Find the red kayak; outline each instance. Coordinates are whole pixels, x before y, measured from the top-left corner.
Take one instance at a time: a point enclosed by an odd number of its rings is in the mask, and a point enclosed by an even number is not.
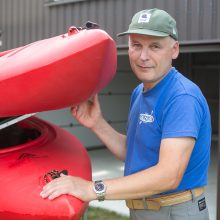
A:
[[[1,175],[0,182],[0,192],[1,196],[0,203],[0,219],[5,220],[37,220],[56,219],[69,220],[80,219],[87,205],[87,204],[72,196],[64,195],[52,201],[40,198],[40,193],[44,185],[62,172],[69,175],[79,176],[87,180],[91,180],[91,166],[89,157],[85,149],[76,137],[64,130],[56,126],[36,118],[32,117],[21,122],[11,127],[2,130],[0,137],[0,144],[5,143],[0,148],[0,171]],[[12,146],[11,140],[12,138],[15,145]]]
[[[107,33],[99,29],[89,29],[81,30],[73,27],[69,29],[68,33],[44,40],[38,41],[23,47],[0,53],[0,89],[1,93],[0,106],[0,117],[19,115],[36,112],[56,109],[65,107],[82,102],[105,87],[113,77],[116,71],[116,48],[115,43]]]
[[[116,68],[116,49],[114,41],[109,37],[107,33],[99,29],[85,30],[70,28],[67,34],[36,42],[26,46],[0,53],[0,91],[1,95],[0,106],[0,171],[1,175],[0,182],[0,220],[79,220],[88,205],[75,197],[68,195],[63,195],[52,201],[39,197],[43,186],[55,178],[59,178],[61,173],[68,175],[78,176],[91,181],[91,163],[85,148],[76,137],[64,130],[52,124],[34,117],[20,121],[22,119],[27,118],[26,113],[31,113],[66,107],[84,101],[107,85],[114,76]]]

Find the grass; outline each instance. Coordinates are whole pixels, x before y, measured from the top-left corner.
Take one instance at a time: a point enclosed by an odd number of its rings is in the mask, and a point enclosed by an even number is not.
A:
[[[118,214],[112,211],[106,210],[106,209],[91,207],[89,207],[87,213],[87,217],[85,214],[85,217],[81,219],[84,220],[128,220],[129,218]]]

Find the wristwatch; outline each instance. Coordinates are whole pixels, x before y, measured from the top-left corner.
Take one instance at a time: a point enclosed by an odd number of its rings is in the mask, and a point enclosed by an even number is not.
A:
[[[97,180],[99,181],[95,181],[93,185],[93,189],[97,196],[98,201],[104,201],[105,199],[106,188],[107,188],[103,181],[101,180]]]

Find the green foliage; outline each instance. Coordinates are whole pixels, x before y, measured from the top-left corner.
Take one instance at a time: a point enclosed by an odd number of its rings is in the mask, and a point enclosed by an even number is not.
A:
[[[122,216],[116,213],[115,212],[100,208],[89,207],[87,212],[82,220],[127,220],[130,218],[123,216]]]

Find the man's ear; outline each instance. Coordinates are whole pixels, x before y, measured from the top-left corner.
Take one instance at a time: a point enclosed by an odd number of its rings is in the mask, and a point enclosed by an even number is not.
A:
[[[178,57],[179,53],[179,43],[180,42],[176,41],[173,46],[172,49],[172,59],[176,59]]]

